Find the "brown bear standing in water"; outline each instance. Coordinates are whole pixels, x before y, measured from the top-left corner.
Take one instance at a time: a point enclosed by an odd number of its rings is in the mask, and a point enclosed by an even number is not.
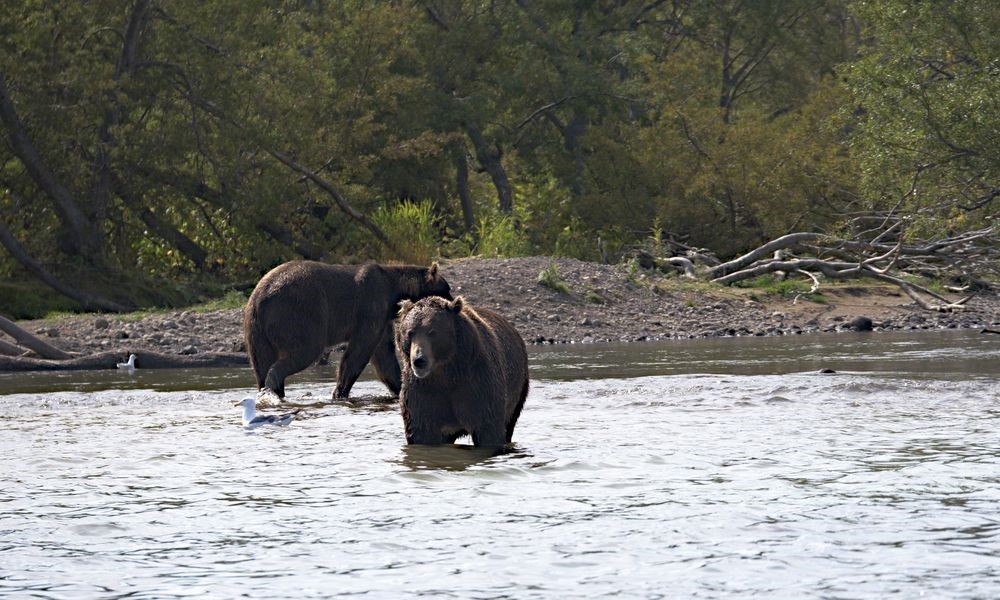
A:
[[[432,297],[415,302],[402,301],[396,331],[396,345],[402,370],[401,407],[407,441],[411,444],[433,444],[450,443],[468,433],[476,446],[501,447],[510,442],[516,422],[522,409],[529,387],[527,352],[522,338],[510,323],[492,311],[472,308],[460,297],[452,301]]]
[[[395,355],[392,324],[400,300],[413,300],[437,294],[450,299],[450,285],[439,275],[437,263],[430,267],[365,265],[359,266],[330,265],[313,261],[292,261],[272,269],[260,281],[252,293],[244,310],[244,332],[249,359],[259,389],[267,388],[283,399],[285,378],[310,366],[327,346],[348,342],[340,364],[334,398],[345,398],[369,361],[373,362],[378,378],[396,395],[400,390],[400,368]]]

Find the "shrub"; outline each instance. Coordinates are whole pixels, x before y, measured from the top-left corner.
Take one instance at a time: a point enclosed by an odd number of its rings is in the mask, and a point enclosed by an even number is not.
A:
[[[566,282],[562,280],[558,273],[557,265],[553,262],[550,266],[542,270],[539,275],[537,282],[541,285],[549,288],[558,293],[566,295],[572,295],[572,291]]]

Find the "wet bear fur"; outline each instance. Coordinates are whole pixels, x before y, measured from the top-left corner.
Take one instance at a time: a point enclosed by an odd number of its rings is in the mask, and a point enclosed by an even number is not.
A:
[[[262,278],[252,293],[244,310],[244,332],[249,359],[259,389],[268,389],[283,399],[285,378],[310,366],[328,346],[348,342],[340,363],[334,398],[345,398],[370,360],[378,377],[395,395],[400,391],[400,367],[395,354],[392,324],[400,300],[416,300],[433,294],[451,298],[449,284],[438,272],[438,267],[366,265],[360,266],[333,265],[312,261],[292,261],[274,268]]]
[[[527,354],[524,342],[514,327],[500,315],[485,309],[473,309],[460,297],[453,301],[437,298],[426,298],[417,302],[402,301],[396,328],[396,347],[402,370],[401,408],[407,442],[411,444],[433,444],[452,443],[462,435],[471,435],[474,445],[499,448],[510,442],[529,387]]]

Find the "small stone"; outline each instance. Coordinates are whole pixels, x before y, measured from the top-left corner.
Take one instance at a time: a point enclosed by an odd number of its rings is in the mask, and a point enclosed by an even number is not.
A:
[[[181,350],[180,354],[185,355],[189,355],[196,354],[198,351],[196,347],[192,345],[188,345]]]
[[[45,332],[48,337],[55,338],[60,337],[60,330],[59,330],[55,328],[50,328]]]
[[[164,320],[161,324],[161,329],[178,329],[179,327],[176,321],[171,320],[167,319],[169,320]]]
[[[117,339],[127,339],[129,338],[129,334],[127,331],[123,330],[119,330],[119,331],[115,333],[114,337]]]
[[[592,321],[588,318],[585,318],[580,321],[579,321],[578,325],[583,326],[588,326],[592,325]]]
[[[109,321],[104,318],[97,318],[94,322],[94,329],[107,329],[109,326]]]
[[[550,314],[545,318],[549,321],[553,322],[557,322],[561,321],[559,315],[555,314]]]

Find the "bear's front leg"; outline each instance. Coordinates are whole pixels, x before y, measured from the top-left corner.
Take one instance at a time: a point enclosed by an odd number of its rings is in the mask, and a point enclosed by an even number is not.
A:
[[[491,422],[483,423],[473,429],[471,435],[474,446],[478,447],[493,448],[503,448],[507,444],[506,435],[506,427],[502,420],[495,420]]]
[[[405,428],[407,444],[432,445],[438,445],[453,442],[438,428],[408,425]]]

